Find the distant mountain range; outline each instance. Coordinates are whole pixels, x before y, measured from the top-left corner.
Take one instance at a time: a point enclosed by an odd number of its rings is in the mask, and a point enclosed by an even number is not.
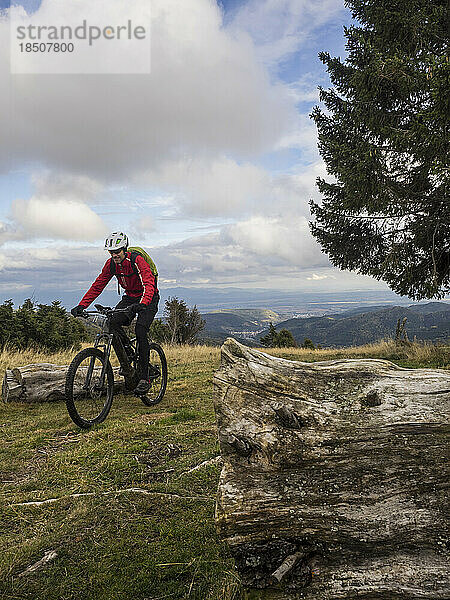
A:
[[[221,343],[228,337],[234,337],[249,345],[260,345],[260,338],[267,333],[269,321],[273,323],[277,330],[284,328],[290,330],[298,344],[302,344],[305,338],[311,339],[315,345],[319,344],[325,347],[346,347],[375,342],[383,338],[394,337],[398,320],[406,318],[406,331],[410,340],[416,339],[437,342],[448,342],[450,338],[450,303],[436,302],[405,307],[397,306],[378,306],[354,308],[337,314],[329,314],[319,317],[293,318],[286,320],[280,320],[279,315],[273,311],[258,310],[238,310],[201,314],[207,323],[201,337],[206,341]]]

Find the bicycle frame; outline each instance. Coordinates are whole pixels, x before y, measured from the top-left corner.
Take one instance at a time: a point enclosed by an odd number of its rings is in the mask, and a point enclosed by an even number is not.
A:
[[[112,340],[114,334],[102,332],[96,335],[96,338],[94,343],[94,347],[103,350],[106,359],[103,364],[102,369],[100,376],[99,387],[103,389],[110,354],[111,350]],[[94,367],[95,357],[92,357],[90,363],[86,377],[86,381],[83,387],[86,391],[89,387]]]
[[[122,342],[119,336],[110,331],[109,324],[107,320],[102,331],[96,334],[96,337],[94,343],[94,348],[100,349],[105,354],[105,359],[100,376],[99,383],[99,387],[103,388],[113,340],[115,336],[117,342],[122,346],[123,352],[123,356],[127,356]],[[95,361],[95,357],[93,357],[90,362],[86,376],[85,383],[83,387],[84,390],[88,390],[91,382]],[[105,314],[99,311],[84,311],[88,314]],[[120,364],[121,362],[120,356],[118,357]]]

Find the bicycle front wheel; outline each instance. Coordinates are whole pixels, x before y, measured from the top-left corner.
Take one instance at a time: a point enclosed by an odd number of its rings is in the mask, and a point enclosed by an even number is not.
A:
[[[65,396],[67,409],[71,418],[78,427],[86,429],[105,420],[111,408],[114,389],[114,376],[110,362],[106,360],[104,353],[96,348],[87,348],[77,354],[68,368],[65,387]]]
[[[145,405],[150,406],[158,404],[162,399],[166,390],[168,377],[167,363],[163,348],[157,344],[153,342],[150,344],[149,367],[149,381],[150,387],[146,395],[140,398]]]

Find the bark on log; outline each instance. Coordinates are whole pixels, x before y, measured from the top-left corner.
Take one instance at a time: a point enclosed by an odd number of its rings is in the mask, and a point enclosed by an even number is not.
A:
[[[2,385],[2,398],[4,402],[20,401],[29,403],[59,401],[64,400],[64,395],[65,381],[68,365],[59,365],[48,363],[37,363],[11,369],[6,369]],[[114,367],[114,388],[116,392],[122,392],[124,389],[124,382],[123,377],[118,375],[119,367]]]
[[[244,585],[252,590],[248,598],[327,600],[346,598],[371,599],[442,599],[450,597],[449,566],[444,547],[448,539],[446,442],[450,393],[450,372],[435,369],[404,369],[384,360],[338,360],[308,364],[275,358],[228,339],[222,347],[221,367],[215,375],[215,409],[224,464],[219,484],[216,517],[219,534],[229,545]]]

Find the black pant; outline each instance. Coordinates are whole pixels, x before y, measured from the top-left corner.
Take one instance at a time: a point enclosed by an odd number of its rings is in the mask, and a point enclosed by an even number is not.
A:
[[[138,358],[138,369],[139,379],[143,379],[148,380],[149,348],[148,332],[151,324],[158,310],[159,295],[157,292],[153,297],[152,302],[143,310],[138,313],[135,329],[137,342]],[[113,316],[111,326],[114,331],[124,343],[126,337],[121,325],[128,325],[133,321],[124,314],[118,314]],[[137,298],[124,295],[115,308],[122,309],[140,302],[140,297]],[[120,349],[113,345],[119,359]]]

